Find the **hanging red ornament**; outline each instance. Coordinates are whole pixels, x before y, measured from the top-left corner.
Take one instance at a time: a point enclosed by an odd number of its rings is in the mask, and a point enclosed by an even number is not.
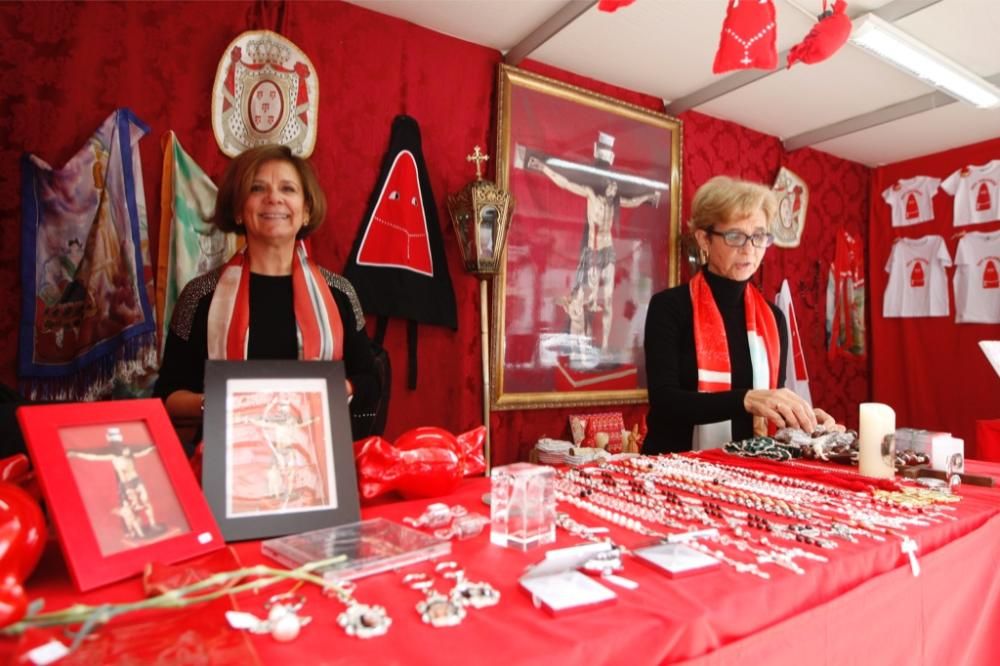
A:
[[[850,19],[846,14],[847,5],[845,0],[835,0],[833,10],[827,10],[827,0],[823,1],[824,10],[818,21],[803,40],[789,50],[787,67],[791,67],[794,63],[799,61],[809,64],[815,64],[826,60],[839,50],[847,40],[852,30],[852,24]]]
[[[719,45],[713,65],[713,72],[717,74],[732,70],[757,68],[762,69],[774,69],[777,65],[775,10],[772,0],[730,0],[726,17],[721,30]]]
[[[635,0],[599,0],[597,8],[598,10],[610,13],[614,12],[618,9],[632,4]]]

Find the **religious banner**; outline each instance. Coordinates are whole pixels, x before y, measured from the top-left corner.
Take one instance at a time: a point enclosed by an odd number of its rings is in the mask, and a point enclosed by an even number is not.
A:
[[[18,368],[23,391],[34,400],[93,400],[108,394],[116,380],[128,382],[156,366],[155,323],[151,305],[152,275],[149,265],[146,213],[138,142],[149,130],[129,109],[120,109],[111,114],[80,150],[58,171],[33,154],[25,154],[22,159],[22,300]]]
[[[157,272],[156,310],[160,328],[160,349],[162,349],[177,298],[188,281],[226,262],[242,244],[237,234],[226,234],[207,221],[214,211],[218,188],[199,166],[184,150],[173,131],[164,136],[164,155],[161,200],[161,215]]]
[[[212,96],[212,127],[219,146],[225,155],[234,156],[251,147],[267,144],[285,144],[297,155],[308,157],[314,149],[317,131],[317,113],[319,106],[319,85],[314,66],[306,55],[293,43],[279,34],[264,30],[242,32],[228,47],[218,65]]]

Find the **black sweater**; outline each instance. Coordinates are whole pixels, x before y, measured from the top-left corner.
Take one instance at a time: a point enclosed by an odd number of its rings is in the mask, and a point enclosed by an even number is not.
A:
[[[165,399],[175,391],[183,389],[203,394],[205,365],[208,354],[207,331],[208,313],[214,291],[214,282],[206,282],[207,274],[192,281],[178,300],[167,339],[158,379],[154,388],[154,396]],[[250,284],[248,359],[296,359],[298,355],[297,331],[295,321],[291,276],[268,276],[251,273]],[[354,394],[350,406],[353,435],[360,436],[369,434],[364,430],[379,399],[379,390],[371,344],[364,330],[359,328],[349,296],[331,284],[329,288],[335,300],[343,325],[343,356],[346,377],[353,384]],[[195,306],[190,320],[179,323],[187,316],[180,313],[186,301]]]
[[[717,393],[700,393],[697,389],[697,365],[693,326],[693,311],[689,285],[685,284],[655,294],[651,300],[646,320],[644,341],[649,400],[648,432],[642,453],[691,450],[693,426],[732,419],[732,438],[737,441],[753,435],[753,417],[745,411],[743,403],[745,395],[752,387],[752,368],[746,331],[744,292],[747,283],[730,280],[706,271],[705,275],[724,322],[729,352],[732,377],[731,390]],[[786,351],[788,343],[784,316],[776,306],[769,304],[775,316],[780,340],[780,362],[777,387],[784,387]]]

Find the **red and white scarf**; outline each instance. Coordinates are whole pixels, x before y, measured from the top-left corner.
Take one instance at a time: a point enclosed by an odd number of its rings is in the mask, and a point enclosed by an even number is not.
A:
[[[318,266],[308,259],[304,245],[300,241],[295,248],[292,264],[293,301],[298,337],[298,359],[303,360],[341,360],[343,355],[343,325],[336,303]],[[207,337],[209,359],[228,360],[245,360],[247,356],[250,317],[249,308],[249,285],[251,275],[245,249],[233,256],[223,268],[209,308]]]
[[[699,272],[689,283],[693,309],[693,322],[698,374],[698,392],[718,392],[731,390],[731,369],[728,344],[723,319],[703,272]],[[763,296],[753,285],[747,284],[744,293],[746,324],[753,375],[752,388],[757,389],[773,389],[777,387],[780,358],[780,340],[775,317]],[[732,440],[732,421],[726,421],[700,425],[694,427],[692,446],[694,450],[717,448]]]

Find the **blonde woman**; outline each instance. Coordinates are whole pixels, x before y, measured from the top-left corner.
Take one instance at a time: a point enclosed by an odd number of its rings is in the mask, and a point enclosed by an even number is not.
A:
[[[759,267],[773,238],[767,229],[777,210],[776,198],[766,186],[721,176],[710,179],[695,193],[690,229],[698,246],[702,268],[689,283],[660,292],[651,299],[645,327],[645,350],[649,397],[648,434],[643,453],[715,448],[766,431],[766,423],[813,432],[819,424],[833,428],[835,421],[821,409],[814,409],[793,391],[783,388],[787,342],[785,320],[779,309],[766,301],[750,280]]]

